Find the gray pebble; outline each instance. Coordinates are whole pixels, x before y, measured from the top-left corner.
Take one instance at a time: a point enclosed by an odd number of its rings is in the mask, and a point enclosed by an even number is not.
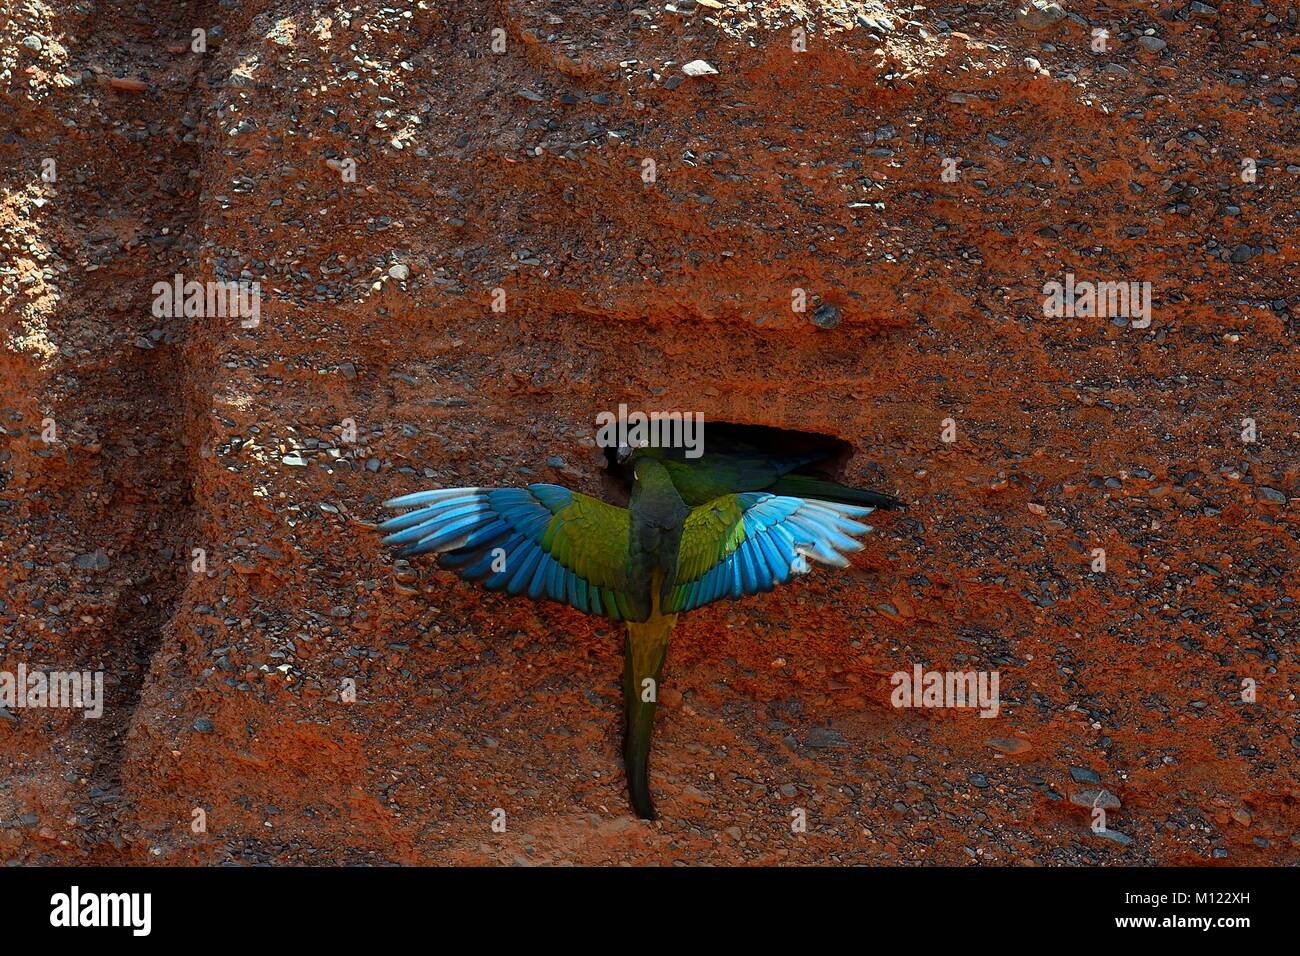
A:
[[[814,325],[823,329],[833,329],[839,325],[841,317],[841,310],[832,303],[824,303],[815,310],[812,317]]]
[[[1091,831],[1098,837],[1109,840],[1122,846],[1130,846],[1133,842],[1132,838],[1117,831],[1105,829]]]
[[[1100,776],[1095,772],[1087,768],[1071,766],[1069,771],[1074,781],[1080,783],[1100,785],[1101,781]]]
[[[808,734],[807,744],[812,749],[842,749],[848,747],[848,741],[837,731],[831,728],[819,727],[813,727]]]
[[[1070,796],[1070,801],[1073,805],[1089,808],[1098,807],[1104,809],[1119,809],[1122,805],[1119,799],[1106,789],[1084,789],[1073,792]]]
[[[104,571],[109,567],[109,560],[106,552],[102,549],[96,549],[95,551],[77,556],[74,560],[77,567],[86,570]]]
[[[1056,0],[1033,0],[1018,9],[1016,13],[1016,20],[1024,28],[1035,31],[1042,31],[1065,19],[1067,13]]]

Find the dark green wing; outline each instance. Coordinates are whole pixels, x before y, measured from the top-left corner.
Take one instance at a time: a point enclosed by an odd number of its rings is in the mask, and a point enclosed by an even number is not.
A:
[[[675,455],[663,458],[663,462],[677,491],[688,505],[697,506],[707,503],[722,495],[767,489],[783,475],[800,466],[814,460],[814,456],[785,456],[777,457],[707,453],[693,459]]]

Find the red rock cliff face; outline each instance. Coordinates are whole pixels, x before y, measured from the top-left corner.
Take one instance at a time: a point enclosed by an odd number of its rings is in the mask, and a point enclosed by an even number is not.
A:
[[[1269,2],[1070,4],[1063,20],[1046,3],[1018,18],[1009,4],[498,3],[364,7],[254,0],[136,5],[87,2],[4,10],[0,447],[0,665],[104,670],[106,716],[15,708],[0,712],[0,849],[18,862],[799,863],[1293,863],[1300,859],[1296,767],[1296,501],[1297,7]],[[853,445],[845,480],[898,493],[910,510],[883,516],[850,573],[816,573],[784,591],[687,615],[673,640],[652,766],[661,820],[647,825],[629,817],[619,757],[620,630],[566,609],[490,596],[428,567],[393,566],[370,529],[384,498],[434,485],[552,483],[605,494],[592,421],[620,404],[833,435]],[[1000,714],[892,707],[891,675],[914,667],[999,672]],[[176,275],[260,283],[260,324],[217,316],[155,316],[153,285]],[[1045,316],[1045,284],[1150,282],[1150,325],[1138,314]],[[1107,833],[1091,831],[1091,806],[1107,808]]]

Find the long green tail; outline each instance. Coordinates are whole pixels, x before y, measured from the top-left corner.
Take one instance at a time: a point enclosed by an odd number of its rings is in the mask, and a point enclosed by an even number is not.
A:
[[[773,494],[824,500],[846,504],[867,506],[884,509],[903,508],[903,502],[891,495],[842,485],[836,482],[795,474],[788,474],[783,476],[767,489]]]
[[[645,623],[628,622],[623,683],[625,714],[624,762],[631,801],[638,815],[643,819],[654,820],[656,815],[650,795],[648,762],[656,708],[661,686],[661,676],[668,648],[669,637],[677,616],[653,614]]]

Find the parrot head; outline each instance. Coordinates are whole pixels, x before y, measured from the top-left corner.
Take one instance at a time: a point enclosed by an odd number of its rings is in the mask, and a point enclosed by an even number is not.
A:
[[[633,462],[640,457],[661,457],[661,449],[651,448],[645,440],[631,445],[625,444],[619,445],[616,452],[616,463],[621,466]]]

